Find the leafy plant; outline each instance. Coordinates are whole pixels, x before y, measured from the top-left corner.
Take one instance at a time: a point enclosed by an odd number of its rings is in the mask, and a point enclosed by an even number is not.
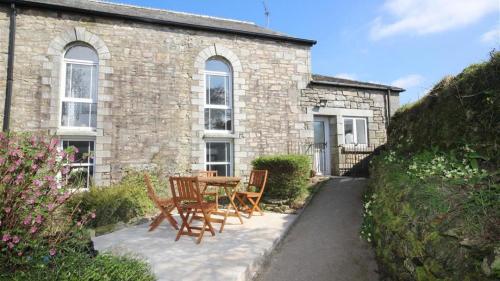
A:
[[[14,270],[31,263],[37,263],[44,259],[49,259],[57,255],[62,245],[73,236],[82,230],[84,224],[95,215],[83,213],[78,221],[72,216],[74,212],[62,217],[58,209],[73,196],[74,187],[68,186],[66,180],[70,170],[68,164],[73,161],[75,151],[71,148],[64,151],[60,151],[58,140],[42,136],[26,134],[7,134],[0,133],[0,174],[2,178],[0,186],[2,200],[0,202],[0,233],[1,237],[0,246],[0,260],[3,270]]]
[[[92,187],[87,191],[77,195],[71,201],[69,205],[71,210],[76,206],[84,212],[92,212],[96,214],[96,218],[88,225],[92,227],[98,227],[123,222],[127,223],[132,219],[149,215],[154,213],[155,209],[153,204],[147,195],[146,188],[142,172],[136,171],[129,171],[121,181],[108,187]],[[152,181],[158,188],[156,189],[165,195],[168,188],[165,183],[161,183],[155,175],[151,175]]]
[[[292,202],[301,197],[301,196],[306,190],[310,173],[311,162],[309,157],[304,155],[276,155],[274,156],[265,156],[255,159],[252,163],[253,167],[258,170],[268,170],[268,179],[264,195],[271,198],[286,200]]]

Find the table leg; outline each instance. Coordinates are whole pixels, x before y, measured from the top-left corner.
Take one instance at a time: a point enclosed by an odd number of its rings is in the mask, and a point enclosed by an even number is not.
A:
[[[243,224],[243,221],[240,215],[237,207],[234,202],[234,197],[235,199],[236,192],[231,192],[231,190],[229,187],[225,186],[224,187],[225,191],[230,201],[230,203],[227,208],[226,212],[228,215],[231,207],[231,206],[233,207],[236,215],[242,224]]]

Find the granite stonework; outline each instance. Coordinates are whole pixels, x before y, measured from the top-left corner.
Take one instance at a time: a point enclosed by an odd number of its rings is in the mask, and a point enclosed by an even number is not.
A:
[[[311,84],[308,88],[302,91],[301,98],[301,103],[303,114],[303,118],[308,120],[311,125],[315,116],[328,118],[329,122],[330,132],[329,140],[331,157],[331,173],[334,175],[340,175],[339,168],[342,156],[340,151],[344,143],[344,130],[343,117],[358,117],[367,119],[368,133],[368,142],[371,147],[378,147],[386,142],[386,130],[389,108],[391,117],[399,107],[399,93],[391,93],[387,90],[369,89],[365,89],[350,87],[326,85],[315,85]],[[326,100],[326,105],[318,106],[321,100]],[[388,100],[390,100],[390,105],[388,106]],[[390,99],[387,98],[390,94]]]
[[[369,110],[374,114],[369,117],[370,140],[377,144],[385,142],[385,124],[383,94],[373,91],[345,90],[328,87],[308,87],[311,77],[311,47],[305,44],[225,33],[221,33],[137,22],[129,20],[25,7],[19,7],[17,17],[14,80],[11,120],[11,129],[17,131],[40,131],[66,138],[96,140],[95,182],[100,185],[107,185],[120,179],[124,170],[157,167],[167,174],[178,173],[185,174],[204,169],[205,141],[211,139],[231,139],[234,145],[234,175],[246,175],[251,168],[251,160],[260,155],[290,152],[295,144],[311,142],[313,135],[312,121],[315,114],[312,109],[319,98],[325,97],[329,100],[328,107]],[[91,131],[70,131],[60,128],[60,107],[62,59],[67,46],[75,42],[85,42],[94,48],[99,56],[97,128]],[[221,56],[230,62],[233,69],[233,89],[234,133],[221,135],[209,135],[204,130],[203,110],[204,96],[204,61],[213,56]],[[0,6],[0,67],[6,68],[8,48],[9,12],[7,6]],[[5,71],[0,71],[0,89],[5,90]],[[0,98],[0,105],[3,110],[4,94]]]

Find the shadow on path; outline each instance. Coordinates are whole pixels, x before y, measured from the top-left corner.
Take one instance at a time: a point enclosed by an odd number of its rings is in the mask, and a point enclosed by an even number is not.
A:
[[[377,266],[372,249],[366,242],[361,239],[359,233],[362,220],[362,196],[367,180],[359,178],[333,178],[323,186],[310,203],[291,230],[280,246],[272,255],[268,263],[262,270],[255,280],[262,281],[294,281],[317,281],[326,280],[330,281],[373,280],[378,280]]]

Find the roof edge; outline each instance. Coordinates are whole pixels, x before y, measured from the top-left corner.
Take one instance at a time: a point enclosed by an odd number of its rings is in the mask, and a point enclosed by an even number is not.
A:
[[[56,4],[58,3],[43,3],[26,0],[0,0],[0,3],[9,4],[15,4],[20,6],[24,6],[49,9],[54,8],[65,11],[80,13],[84,12],[90,14],[98,16],[106,17],[119,18],[138,21],[140,22],[153,24],[166,25],[196,30],[217,32],[229,34],[235,34],[239,35],[290,42],[297,44],[311,46],[315,45],[318,42],[315,40],[305,39],[289,36],[276,34],[276,35],[226,28],[194,24],[158,19],[113,12],[100,11],[77,7],[72,7]]]
[[[390,90],[396,92],[402,92],[406,91],[405,89],[397,87],[379,84],[359,84],[360,81],[356,81],[352,80],[352,84],[351,82],[336,82],[332,81],[316,80],[313,78],[310,82],[310,84],[333,86],[348,87],[362,89],[367,89],[386,90]],[[361,82],[364,83],[368,83],[366,82]]]

